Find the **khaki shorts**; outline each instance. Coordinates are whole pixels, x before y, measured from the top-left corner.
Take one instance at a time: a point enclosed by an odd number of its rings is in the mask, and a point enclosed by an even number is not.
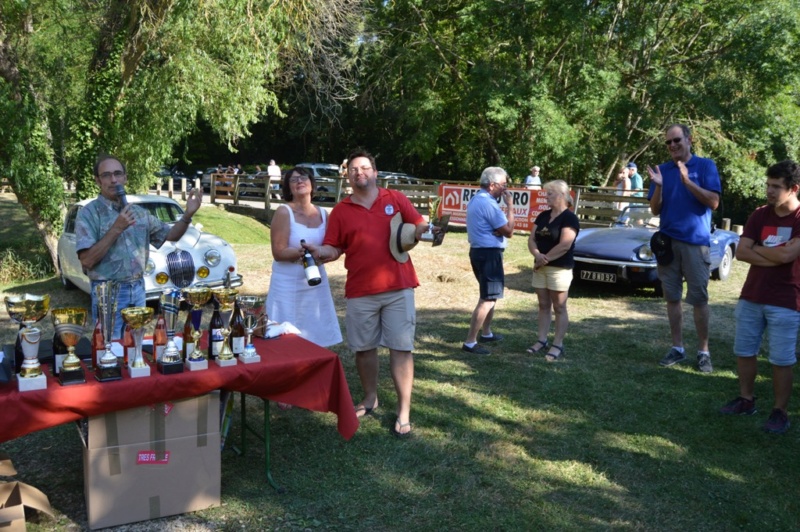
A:
[[[546,289],[558,292],[568,292],[573,276],[573,270],[569,268],[565,268],[552,266],[545,266],[533,272],[532,279],[532,285],[534,289]]]
[[[399,351],[413,351],[414,346],[416,318],[414,296],[414,292],[411,288],[356,298],[347,299],[346,308],[346,334],[349,347],[352,351],[367,351],[382,346]]]
[[[658,275],[661,282],[665,301],[680,301],[683,293],[683,284],[684,278],[687,285],[686,302],[694,306],[707,304],[709,299],[707,290],[710,273],[710,254],[708,246],[694,245],[679,241],[673,238],[672,243],[674,258],[670,264],[665,266],[658,265]]]

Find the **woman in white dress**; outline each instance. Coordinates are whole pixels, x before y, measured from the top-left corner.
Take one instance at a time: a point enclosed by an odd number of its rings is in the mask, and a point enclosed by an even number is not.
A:
[[[322,282],[315,286],[308,286],[302,264],[303,248],[299,241],[305,240],[306,247],[313,253],[322,242],[325,234],[327,215],[325,210],[312,204],[311,199],[315,189],[315,180],[308,169],[295,167],[283,173],[282,194],[287,203],[277,208],[271,223],[271,247],[274,260],[267,299],[267,311],[269,319],[280,323],[289,322],[300,330],[302,337],[323,347],[327,347],[342,342],[342,337],[324,265],[318,264]]]

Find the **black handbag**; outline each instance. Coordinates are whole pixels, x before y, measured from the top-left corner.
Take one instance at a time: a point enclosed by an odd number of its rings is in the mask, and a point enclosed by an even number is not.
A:
[[[650,242],[650,248],[656,258],[657,263],[662,266],[670,265],[674,257],[672,245],[671,237],[660,231],[656,231],[652,236]]]

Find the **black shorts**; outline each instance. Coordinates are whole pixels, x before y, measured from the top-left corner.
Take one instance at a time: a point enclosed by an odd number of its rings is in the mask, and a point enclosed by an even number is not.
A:
[[[480,299],[485,300],[503,299],[504,285],[503,248],[470,248],[470,262],[475,276],[479,283],[480,295]]]

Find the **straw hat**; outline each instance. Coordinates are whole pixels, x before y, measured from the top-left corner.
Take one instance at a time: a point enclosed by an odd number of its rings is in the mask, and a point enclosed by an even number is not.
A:
[[[390,250],[395,260],[401,263],[405,263],[409,258],[408,251],[418,244],[415,237],[416,228],[414,224],[406,223],[402,223],[402,215],[398,212],[392,218],[390,224],[390,233],[389,244]]]

